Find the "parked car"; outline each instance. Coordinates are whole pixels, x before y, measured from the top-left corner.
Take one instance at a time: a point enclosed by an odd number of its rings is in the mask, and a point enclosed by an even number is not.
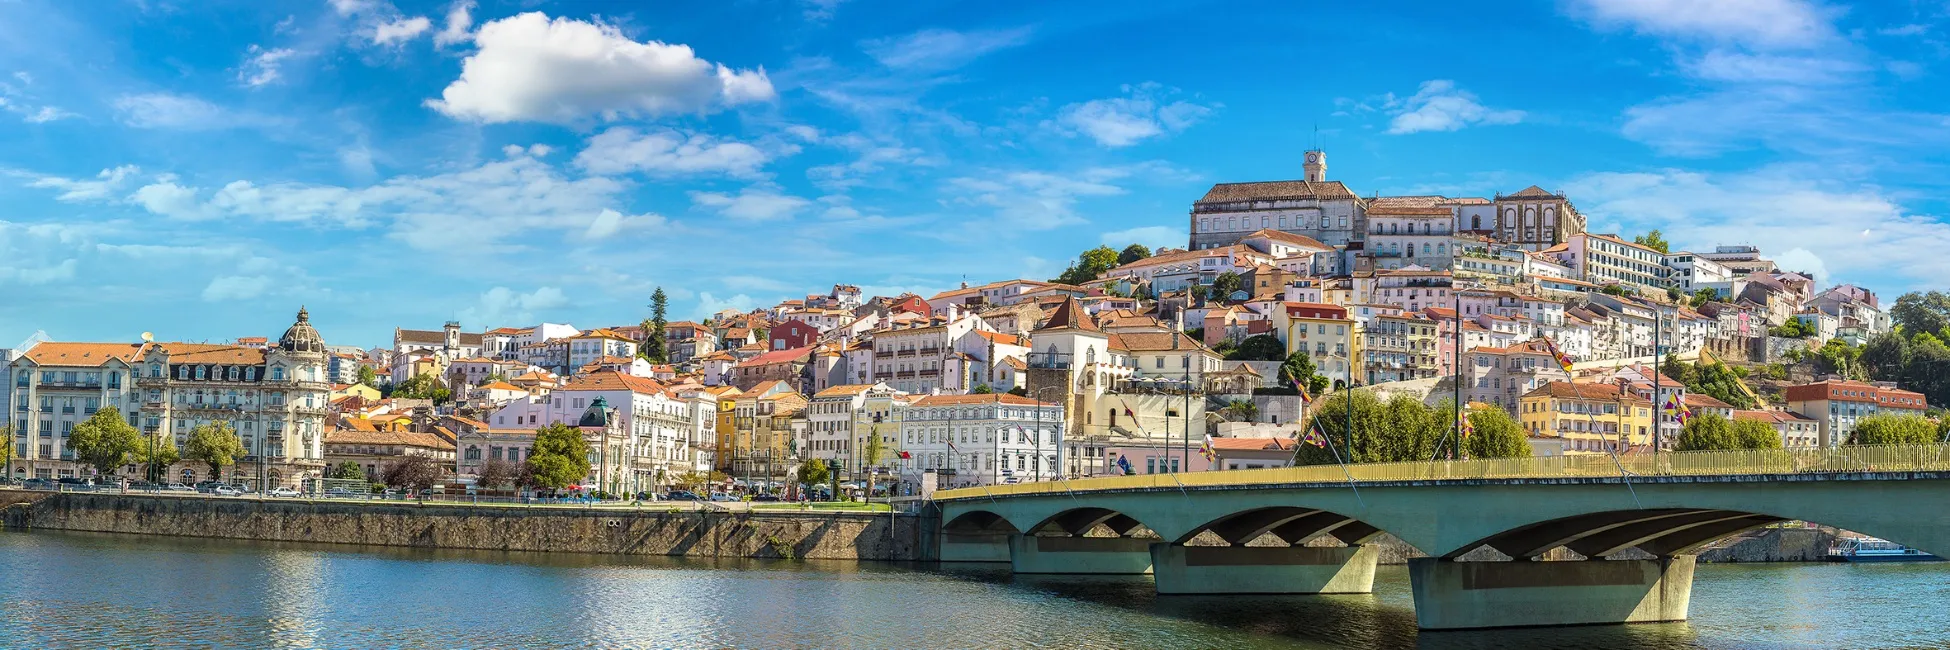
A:
[[[293,498],[301,496],[300,492],[290,487],[281,486],[272,489],[266,492],[266,496],[277,498]]]
[[[220,485],[212,487],[209,493],[214,495],[227,497],[242,496],[243,492],[237,488],[226,485]]]
[[[759,494],[752,497],[751,501],[756,502],[778,502],[783,500],[779,496],[771,494]]]
[[[202,481],[195,484],[193,487],[196,492],[208,494],[213,493],[216,488],[225,485],[217,481]]]
[[[22,487],[29,490],[52,490],[57,489],[58,483],[52,479],[44,478],[35,478],[24,481]]]
[[[713,502],[734,502],[739,500],[729,493],[719,492],[715,492],[710,495],[709,500]]]
[[[350,490],[343,487],[334,487],[328,489],[325,493],[326,498],[351,498],[355,494]]]
[[[179,483],[170,483],[163,487],[164,490],[170,492],[179,492],[194,493],[198,491],[192,486]]]
[[[671,501],[699,501],[703,499],[696,494],[686,490],[673,490],[666,494],[665,499]]]

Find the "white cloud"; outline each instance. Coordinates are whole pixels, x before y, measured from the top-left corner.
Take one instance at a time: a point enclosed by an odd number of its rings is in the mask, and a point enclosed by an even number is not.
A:
[[[1176,89],[1166,89],[1154,82],[1135,86],[1123,85],[1124,97],[1101,99],[1067,105],[1060,110],[1057,122],[1068,131],[1085,135],[1105,146],[1114,147],[1128,146],[1149,138],[1181,131],[1209,114],[1211,107],[1183,101],[1166,102],[1158,96],[1176,94]]]
[[[526,294],[504,286],[496,286],[481,294],[477,306],[464,310],[463,321],[485,323],[529,322],[536,319],[537,315],[542,312],[570,307],[572,303],[563,290],[553,286],[542,286]]]
[[[1455,131],[1469,126],[1515,124],[1523,119],[1524,111],[1490,109],[1479,103],[1474,95],[1455,87],[1454,81],[1445,80],[1430,80],[1422,83],[1415,95],[1396,104],[1390,111],[1395,115],[1387,132],[1398,135],[1430,131]]]
[[[1610,29],[1627,28],[1643,35],[1680,40],[1730,44],[1756,49],[1810,49],[1827,45],[1837,36],[1830,21],[1833,10],[1805,0],[1572,0],[1570,7],[1571,12],[1597,27]]]
[[[122,95],[113,104],[120,113],[124,123],[132,127],[195,130],[223,128],[237,124],[224,110],[213,104],[194,97],[164,93]]]
[[[763,70],[738,70],[699,59],[688,45],[633,41],[614,26],[563,18],[551,20],[543,13],[532,12],[485,23],[474,36],[478,51],[465,60],[460,78],[442,90],[442,98],[426,104],[451,117],[487,123],[522,121],[575,122],[597,115],[605,119],[703,112],[722,106],[770,100],[777,96]]]
[[[275,82],[281,78],[281,67],[283,60],[289,58],[295,53],[293,49],[283,48],[266,49],[254,44],[247,49],[245,62],[240,68],[238,74],[239,81],[250,87],[258,87]]]
[[[800,0],[803,7],[803,16],[807,21],[821,22],[831,19],[839,5],[843,4],[847,0]]]
[[[29,123],[37,124],[77,117],[77,115],[52,106],[42,106],[26,115],[23,119]]]
[[[139,172],[139,168],[133,165],[125,165],[101,170],[93,179],[87,180],[48,175],[38,175],[20,172],[10,172],[11,175],[27,177],[33,179],[25,185],[35,188],[59,190],[56,200],[67,202],[85,202],[109,199],[128,178]]]
[[[1183,248],[1187,245],[1189,238],[1188,233],[1184,229],[1161,226],[1148,226],[1104,233],[1100,240],[1103,244],[1120,250],[1133,243],[1142,244],[1154,250],[1165,247]]]
[[[329,3],[340,16],[349,16],[374,10],[379,6],[377,0],[329,0]]]
[[[1950,116],[1939,113],[1920,113],[1880,110],[1863,104],[1863,98],[1851,88],[1822,89],[1779,85],[1734,88],[1695,95],[1664,99],[1627,108],[1621,134],[1670,154],[1693,156],[1711,155],[1758,145],[1778,150],[1832,156],[1841,151],[1884,148],[1928,150],[1950,145],[1950,131],[1943,128]]]
[[[1657,227],[1680,249],[1705,248],[1720,244],[1751,244],[1761,248],[1785,268],[1834,275],[1842,281],[1895,283],[1913,287],[1939,284],[1950,271],[1950,259],[1939,253],[1950,246],[1950,226],[1937,217],[1912,213],[1874,188],[1834,177],[1825,169],[1803,165],[1782,165],[1744,173],[1712,174],[1673,169],[1634,173],[1594,173],[1575,179],[1563,187],[1569,195],[1578,197],[1581,210],[1597,219],[1611,220],[1636,232]]]
[[[374,162],[374,155],[371,149],[363,142],[355,145],[340,148],[338,154],[341,165],[351,176],[364,180],[370,180],[378,174]]]
[[[371,36],[371,41],[374,45],[385,46],[396,45],[415,38],[431,28],[431,21],[425,17],[403,17],[383,22],[374,26]]]
[[[662,216],[654,214],[626,215],[613,209],[603,209],[584,231],[583,238],[591,240],[607,239],[622,233],[634,230],[650,229],[662,226],[667,222]]]
[[[209,214],[199,200],[195,189],[177,184],[172,180],[159,180],[158,182],[143,186],[134,192],[128,199],[151,213],[178,219],[193,219],[206,218]]]
[[[472,39],[471,31],[473,23],[471,11],[475,6],[474,0],[461,0],[452,5],[447,14],[443,28],[434,37],[434,44],[440,47],[465,42]]]
[[[1708,51],[1696,59],[1680,61],[1682,70],[1690,76],[1708,81],[1782,83],[1805,85],[1838,83],[1849,80],[1865,71],[1864,65],[1827,55],[1813,56],[1792,56],[1752,54],[1722,49]]]
[[[696,206],[711,209],[727,217],[744,221],[766,221],[789,218],[812,204],[809,200],[795,196],[782,194],[770,189],[749,187],[742,190],[736,195],[712,192],[690,192],[691,199]]]
[[[748,312],[756,308],[757,302],[746,294],[739,294],[721,299],[708,292],[700,292],[696,317],[703,318],[727,309],[743,312]]]
[[[669,129],[644,132],[625,127],[614,127],[590,138],[586,148],[575,157],[576,164],[589,172],[599,174],[617,174],[635,171],[658,175],[721,173],[736,176],[750,176],[757,173],[770,157],[757,147],[741,142],[718,140],[706,134],[688,134]]]
[[[1912,23],[1889,28],[1878,29],[1877,33],[1881,35],[1890,36],[1917,36],[1927,33],[1930,29],[1925,25]]]
[[[256,299],[269,291],[275,284],[273,279],[264,275],[246,276],[227,275],[214,278],[205,288],[201,295],[204,302],[215,302]]]
[[[962,32],[944,29],[925,29],[901,37],[876,39],[863,42],[862,47],[871,56],[888,68],[922,70],[942,70],[956,68],[990,52],[1027,43],[1030,32],[1028,26],[1019,28]]]
[[[1000,227],[1018,230],[1046,230],[1087,221],[1075,209],[1082,199],[1126,194],[1126,189],[1110,183],[1135,175],[1161,172],[1159,166],[1146,164],[1122,167],[1099,167],[1064,173],[1029,171],[1007,172],[949,179],[948,184],[953,203],[993,208]],[[993,229],[998,223],[985,223],[984,228]]]

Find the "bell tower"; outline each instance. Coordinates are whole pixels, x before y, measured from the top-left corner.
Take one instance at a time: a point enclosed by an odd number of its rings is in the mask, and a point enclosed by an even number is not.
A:
[[[1326,159],[1324,151],[1319,149],[1312,149],[1305,152],[1304,165],[1305,180],[1309,182],[1324,182],[1325,174],[1327,167]]]

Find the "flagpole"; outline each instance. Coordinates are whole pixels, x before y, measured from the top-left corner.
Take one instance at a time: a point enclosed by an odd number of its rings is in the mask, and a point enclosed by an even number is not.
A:
[[[1342,461],[1340,454],[1335,450],[1330,438],[1323,435],[1322,437],[1330,451],[1343,471],[1358,502],[1364,510],[1365,508],[1365,502],[1359,494],[1358,487],[1349,470],[1346,463]]]

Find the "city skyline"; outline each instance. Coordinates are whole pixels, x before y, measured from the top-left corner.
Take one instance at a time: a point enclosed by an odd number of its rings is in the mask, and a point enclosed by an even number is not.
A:
[[[1537,185],[1567,194],[1598,233],[1661,229],[1678,249],[1754,243],[1783,266],[1895,295],[1950,271],[1933,252],[1950,243],[1940,175],[1950,118],[1938,112],[1946,16],[1929,10],[1772,0],[1747,9],[1712,6],[1676,13],[1664,2],[1593,0],[1515,5],[1492,12],[1428,4],[1401,11],[1166,3],[1050,8],[1034,5],[899,6],[871,0],[780,2],[756,22],[750,8],[641,8],[613,16],[604,3],[334,1],[276,7],[142,4],[101,16],[55,2],[0,2],[0,166],[0,291],[0,347],[44,329],[55,340],[222,340],[279,333],[301,303],[310,309],[327,344],[383,346],[395,327],[430,329],[457,318],[471,331],[546,321],[605,327],[643,319],[654,286],[672,292],[672,320],[764,306],[847,282],[872,295],[935,291],[1015,277],[1054,278],[1078,251],[1100,244],[1184,247],[1189,206],[1213,183],[1300,178],[1300,150],[1319,145],[1332,155],[1327,175],[1364,196],[1430,193],[1481,197]]]

